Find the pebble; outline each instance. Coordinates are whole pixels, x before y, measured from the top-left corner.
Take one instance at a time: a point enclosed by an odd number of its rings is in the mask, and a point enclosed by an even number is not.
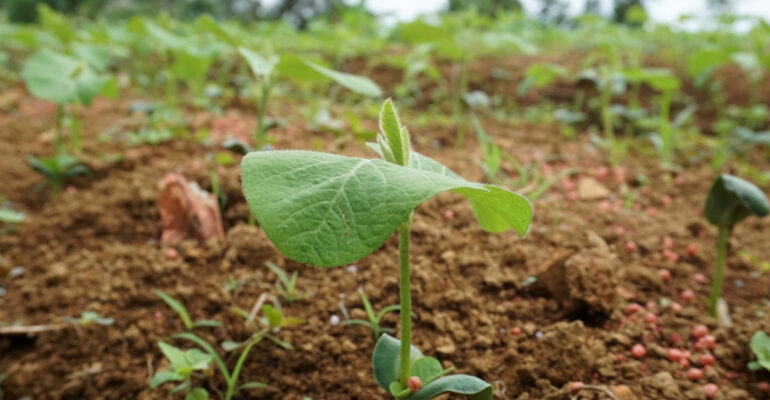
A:
[[[340,317],[335,314],[332,314],[330,318],[330,322],[331,326],[336,326],[340,324]]]

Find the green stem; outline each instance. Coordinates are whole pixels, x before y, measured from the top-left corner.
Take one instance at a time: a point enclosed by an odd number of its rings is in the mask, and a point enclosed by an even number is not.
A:
[[[71,105],[70,114],[71,121],[70,130],[70,145],[72,148],[73,152],[78,153],[82,150],[82,125],[78,115],[78,107],[76,102]]]
[[[266,132],[265,113],[265,109],[267,105],[267,100],[269,95],[270,89],[270,85],[268,82],[264,82],[262,86],[261,95],[259,102],[258,111],[258,125],[255,139],[256,141],[256,146],[257,150],[261,149],[265,142]]]
[[[609,143],[610,151],[610,158],[613,165],[617,163],[617,149],[612,119],[612,115],[610,105],[612,93],[610,87],[609,89],[610,82],[607,83],[608,88],[604,88],[602,91],[601,100],[601,114],[604,131],[605,140]]]
[[[237,382],[244,363],[247,357],[253,346],[260,342],[264,336],[265,331],[260,331],[262,332],[257,333],[251,341],[244,349],[241,353],[237,362],[229,379],[227,383],[228,387],[225,396],[225,400],[230,400],[234,396]]]
[[[60,154],[62,149],[63,143],[63,135],[62,120],[64,112],[64,107],[62,104],[58,104],[56,110],[56,125],[55,140],[54,144],[55,148],[55,153]]]
[[[673,133],[670,122],[670,115],[671,92],[669,91],[662,92],[659,117],[660,119],[660,128],[662,139],[662,157],[664,165],[670,165],[672,159],[673,149]]]
[[[716,262],[712,280],[712,285],[710,295],[708,301],[708,309],[711,317],[716,317],[716,310],[718,301],[722,295],[722,289],[725,272],[725,265],[727,250],[727,242],[730,230],[727,226],[720,226],[718,235],[717,246]]]
[[[407,221],[401,225],[399,233],[399,260],[400,282],[400,314],[401,318],[400,357],[401,384],[405,385],[409,377],[411,346],[411,300],[410,277],[410,266],[409,251],[410,231],[412,216],[410,215]]]

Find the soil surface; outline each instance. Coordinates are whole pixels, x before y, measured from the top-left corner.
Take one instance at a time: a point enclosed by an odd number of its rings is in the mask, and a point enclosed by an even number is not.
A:
[[[414,345],[461,371],[494,383],[498,399],[569,399],[571,381],[606,387],[622,399],[706,399],[703,384],[718,384],[717,400],[769,398],[759,389],[770,373],[749,371],[745,366],[753,358],[747,342],[756,330],[770,331],[770,274],[761,271],[758,260],[770,261],[770,219],[748,218],[731,236],[725,292],[734,326],[725,328],[706,316],[705,305],[715,253],[716,231],[700,213],[714,174],[706,163],[691,165],[676,173],[661,169],[655,159],[633,155],[614,168],[583,134],[569,142],[554,126],[521,124],[510,126],[485,117],[482,124],[504,149],[524,163],[542,161],[541,172],[547,176],[572,167],[578,172],[562,180],[537,201],[532,229],[523,240],[513,233],[485,234],[475,221],[465,200],[445,193],[417,208],[412,238]],[[238,399],[387,399],[372,377],[369,357],[376,341],[365,327],[330,324],[333,316],[342,317],[341,302],[354,317],[363,313],[356,289],[363,288],[377,309],[398,302],[396,238],[389,239],[380,250],[350,266],[332,269],[313,268],[287,260],[272,245],[258,226],[247,225],[248,210],[240,190],[239,166],[219,168],[227,204],[222,213],[227,240],[200,245],[192,241],[179,244],[175,258],[159,245],[162,225],[157,204],[159,180],[174,170],[211,191],[205,153],[219,150],[183,138],[154,146],[127,147],[98,139],[101,133],[120,123],[134,123],[128,100],[100,101],[80,112],[85,132],[83,158],[92,170],[91,176],[75,179],[56,199],[37,187],[42,178],[27,166],[26,154],[52,154],[51,131],[55,110],[16,87],[10,111],[0,115],[0,194],[28,216],[15,233],[0,235],[0,288],[0,324],[57,324],[88,309],[115,320],[112,325],[50,331],[26,336],[0,336],[0,371],[8,376],[1,388],[8,399],[168,399],[170,385],[150,390],[150,378],[165,365],[156,342],[183,330],[181,321],[152,291],[160,288],[185,304],[193,318],[222,321],[222,328],[196,328],[197,333],[213,343],[246,339],[251,331],[229,308],[251,309],[262,293],[277,295],[276,278],[264,265],[266,260],[299,274],[298,288],[312,292],[310,299],[283,305],[284,314],[305,319],[305,325],[283,329],[277,336],[296,347],[287,351],[266,340],[254,347],[243,373],[243,381],[263,381],[270,387],[241,393]],[[463,150],[453,149],[457,126],[437,123],[410,124],[415,114],[403,111],[417,150],[442,162],[470,180],[484,180],[479,144],[469,137]],[[270,112],[287,120],[287,127],[271,130],[275,149],[316,149],[374,157],[361,143],[310,129],[299,114],[278,101]],[[220,129],[248,135],[254,125],[254,110],[233,108],[220,115],[187,109],[192,129]],[[717,345],[704,349],[690,337],[694,325],[706,324]],[[687,374],[707,352],[716,358],[699,380],[689,380]],[[669,348],[691,351],[690,363],[668,361]],[[220,375],[200,379],[208,390],[224,386]],[[624,187],[641,192],[628,211],[625,206]],[[638,360],[629,352],[635,344],[645,345],[646,355]],[[607,399],[601,392],[579,391],[581,398]],[[768,159],[755,154],[757,169],[770,169]],[[236,291],[225,289],[229,276],[242,283]],[[383,326],[397,327],[397,315],[387,317]],[[669,270],[671,279],[663,280],[660,269]],[[640,188],[641,174],[650,182]],[[681,294],[692,289],[694,300]],[[629,315],[631,304],[642,306]]]

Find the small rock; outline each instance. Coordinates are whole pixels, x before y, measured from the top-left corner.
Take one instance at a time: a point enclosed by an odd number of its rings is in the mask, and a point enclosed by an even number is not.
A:
[[[593,178],[589,177],[583,177],[580,181],[578,185],[578,195],[579,199],[584,200],[595,200],[607,198],[610,194],[609,190],[597,180]]]
[[[625,385],[618,385],[611,388],[612,393],[620,400],[637,400],[637,398],[632,391],[629,386]]]

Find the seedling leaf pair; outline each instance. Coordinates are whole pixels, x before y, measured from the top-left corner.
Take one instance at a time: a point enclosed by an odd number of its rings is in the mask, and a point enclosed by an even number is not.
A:
[[[378,341],[373,354],[373,373],[378,384],[395,397],[413,400],[424,400],[431,399],[441,394],[452,393],[467,395],[470,400],[489,400],[493,393],[493,387],[489,384],[478,378],[462,374],[446,376],[453,368],[443,369],[439,361],[431,357],[426,357],[416,348],[412,345],[411,350],[410,376],[419,377],[423,386],[414,393],[397,380],[400,375],[400,357],[399,353],[400,341],[387,334],[383,334]]]

